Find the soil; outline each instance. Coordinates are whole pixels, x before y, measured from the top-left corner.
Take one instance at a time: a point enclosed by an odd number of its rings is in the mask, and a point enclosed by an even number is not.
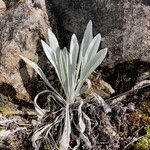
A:
[[[112,108],[112,112],[107,114],[104,111],[102,106],[99,106],[93,101],[88,102],[83,108],[84,112],[91,118],[92,122],[92,132],[89,134],[87,130],[85,134],[90,138],[94,150],[149,150],[150,148],[150,64],[143,62],[141,62],[137,61],[128,62],[119,64],[115,67],[111,69],[105,68],[101,68],[102,72],[102,76],[115,90],[115,94],[110,97],[110,98],[105,100],[107,104]],[[6,102],[8,107],[9,105],[11,109],[7,108],[0,111],[1,113],[0,120],[0,149],[15,150],[30,150],[34,149],[31,143],[31,136],[33,132],[37,126],[37,120],[36,115],[34,112],[34,108],[32,103],[25,104],[22,102],[16,103],[14,99],[12,100],[7,98],[4,103],[0,105],[4,107]],[[3,130],[12,132],[6,137],[6,132],[2,135]],[[86,150],[87,148],[81,144],[80,149]],[[4,101],[4,97],[1,97],[2,101]],[[72,145],[75,144],[72,140]],[[42,146],[41,149],[45,149]]]

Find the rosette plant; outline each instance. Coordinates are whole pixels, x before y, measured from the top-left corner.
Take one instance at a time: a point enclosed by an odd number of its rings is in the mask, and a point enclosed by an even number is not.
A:
[[[91,124],[90,119],[82,110],[84,103],[82,99],[78,102],[79,104],[76,109],[78,115],[76,115],[78,121],[76,123],[74,120],[73,106],[77,100],[77,98],[80,94],[83,85],[86,81],[91,73],[99,66],[105,57],[107,53],[107,48],[98,51],[101,39],[100,33],[93,37],[92,25],[92,21],[88,22],[80,47],[79,46],[77,38],[75,34],[72,35],[71,39],[69,53],[66,47],[62,49],[60,49],[57,39],[53,32],[50,30],[48,30],[48,34],[49,44],[45,43],[43,40],[41,42],[45,53],[47,57],[53,66],[60,81],[65,94],[65,99],[60,95],[50,83],[41,69],[38,65],[26,58],[22,56],[20,56],[27,64],[31,65],[40,76],[45,82],[50,89],[51,90],[45,90],[41,92],[35,97],[34,101],[35,109],[38,115],[41,119],[46,115],[47,110],[40,107],[37,102],[39,95],[46,93],[50,93],[48,97],[47,96],[48,100],[54,100],[59,105],[60,109],[59,115],[55,117],[53,121],[48,123],[37,129],[34,133],[32,137],[33,146],[37,149],[39,148],[38,141],[41,139],[47,139],[48,137],[53,139],[53,150],[54,148],[62,150],[67,150],[68,148],[73,149],[77,149],[81,141],[83,141],[85,145],[89,148],[91,148],[91,143],[87,135],[84,133],[86,128],[88,127],[90,133],[90,128]],[[57,139],[54,139],[52,133],[53,128],[59,124],[60,126],[60,130]],[[73,147],[70,146],[70,140],[72,139],[76,141],[76,145]],[[72,130],[72,123],[78,132],[77,136]]]

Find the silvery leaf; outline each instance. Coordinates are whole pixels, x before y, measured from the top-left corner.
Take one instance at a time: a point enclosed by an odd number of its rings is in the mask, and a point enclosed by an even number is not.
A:
[[[85,124],[82,117],[82,109],[83,101],[81,101],[78,109],[78,113],[79,123],[80,131],[82,134],[85,130]]]
[[[70,121],[69,110],[69,104],[66,105],[66,110],[65,115],[66,113],[65,119],[63,132],[61,140],[59,142],[60,146],[60,150],[68,150],[70,141],[71,127]]]
[[[97,52],[100,44],[100,40],[101,38],[100,34],[97,34],[91,42],[89,46],[83,59],[83,67],[84,67],[86,63],[87,65],[88,60],[89,62],[91,58],[95,55],[96,55]]]
[[[27,64],[31,65],[34,69],[40,76],[44,81],[53,91],[57,93],[57,92],[49,82],[45,75],[41,69],[37,64],[26,58],[20,55],[20,56]],[[59,95],[59,94],[58,93],[58,95]]]
[[[57,39],[53,32],[49,29],[48,28],[48,33],[50,48],[51,46],[52,50],[56,51],[57,49],[58,48],[59,48],[58,40]]]

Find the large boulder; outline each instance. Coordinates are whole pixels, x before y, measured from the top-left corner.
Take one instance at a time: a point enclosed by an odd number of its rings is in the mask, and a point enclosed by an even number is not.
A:
[[[35,89],[29,84],[33,76],[34,72],[29,66],[22,63],[19,57],[20,54],[38,63],[43,68],[42,64],[45,64],[45,57],[43,57],[43,53],[39,39],[46,39],[47,35],[47,29],[49,25],[48,18],[49,18],[51,26],[58,34],[59,42],[61,42],[62,46],[69,46],[69,42],[72,34],[76,33],[80,41],[81,41],[85,27],[89,20],[93,20],[93,28],[95,34],[99,32],[102,34],[102,39],[101,48],[106,47],[109,49],[107,57],[101,65],[112,67],[117,64],[125,61],[137,59],[148,62],[150,58],[150,4],[149,0],[134,0],[130,1],[126,0],[86,0],[87,1],[79,0],[50,0],[52,1],[46,0],[46,6],[45,4],[45,0],[0,0],[0,75],[0,94],[2,94],[20,99],[30,100],[30,97],[36,94],[32,89]]]
[[[38,53],[39,50],[42,51],[40,46],[39,39],[44,39],[47,35],[47,30],[49,25],[47,13],[46,12],[45,1],[41,0],[41,8],[35,7],[31,0],[25,0],[20,1],[16,0],[11,1],[5,0],[0,1],[3,5],[3,6],[0,12],[0,94],[17,98],[18,99],[31,100],[30,87],[26,86],[32,77],[34,73],[32,69],[24,64],[23,63],[18,55],[22,55],[36,62],[42,58],[41,52]]]
[[[59,28],[60,39],[63,45],[66,46],[72,34],[72,33],[76,33],[81,41],[85,27],[88,21],[91,20],[93,21],[94,29],[95,34],[99,32],[102,34],[102,47],[108,47],[109,49],[107,59],[102,63],[107,66],[112,67],[116,64],[126,61],[135,59],[139,59],[142,61],[150,61],[150,1],[148,0],[88,0],[67,0],[69,1],[63,0],[50,0],[52,1],[47,0],[47,2],[51,8],[51,11],[53,11],[57,19]]]

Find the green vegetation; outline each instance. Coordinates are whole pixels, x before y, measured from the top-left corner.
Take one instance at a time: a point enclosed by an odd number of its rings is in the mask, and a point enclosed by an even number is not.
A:
[[[12,115],[11,114],[8,108],[4,107],[0,109],[0,113],[4,116],[8,117]]]
[[[149,101],[145,101],[140,103],[138,108],[130,115],[129,116],[129,121],[131,122],[132,126],[144,128],[146,133],[146,134],[140,137],[139,138],[136,142],[133,143],[135,144],[133,144],[136,150],[149,150],[150,148],[150,117],[149,113],[150,115],[150,109],[149,111],[150,106],[150,102]]]
[[[135,144],[135,149],[138,150],[149,150],[150,148],[150,125],[147,125],[145,128],[146,131],[146,135],[142,136],[143,137],[139,139]]]
[[[150,124],[150,117],[149,113],[150,115],[150,109],[149,111],[150,106],[150,102],[148,101],[144,101],[146,102],[141,102],[141,103],[134,113],[133,112],[130,116],[129,114],[129,119],[133,125],[138,126],[144,126],[144,127]]]

